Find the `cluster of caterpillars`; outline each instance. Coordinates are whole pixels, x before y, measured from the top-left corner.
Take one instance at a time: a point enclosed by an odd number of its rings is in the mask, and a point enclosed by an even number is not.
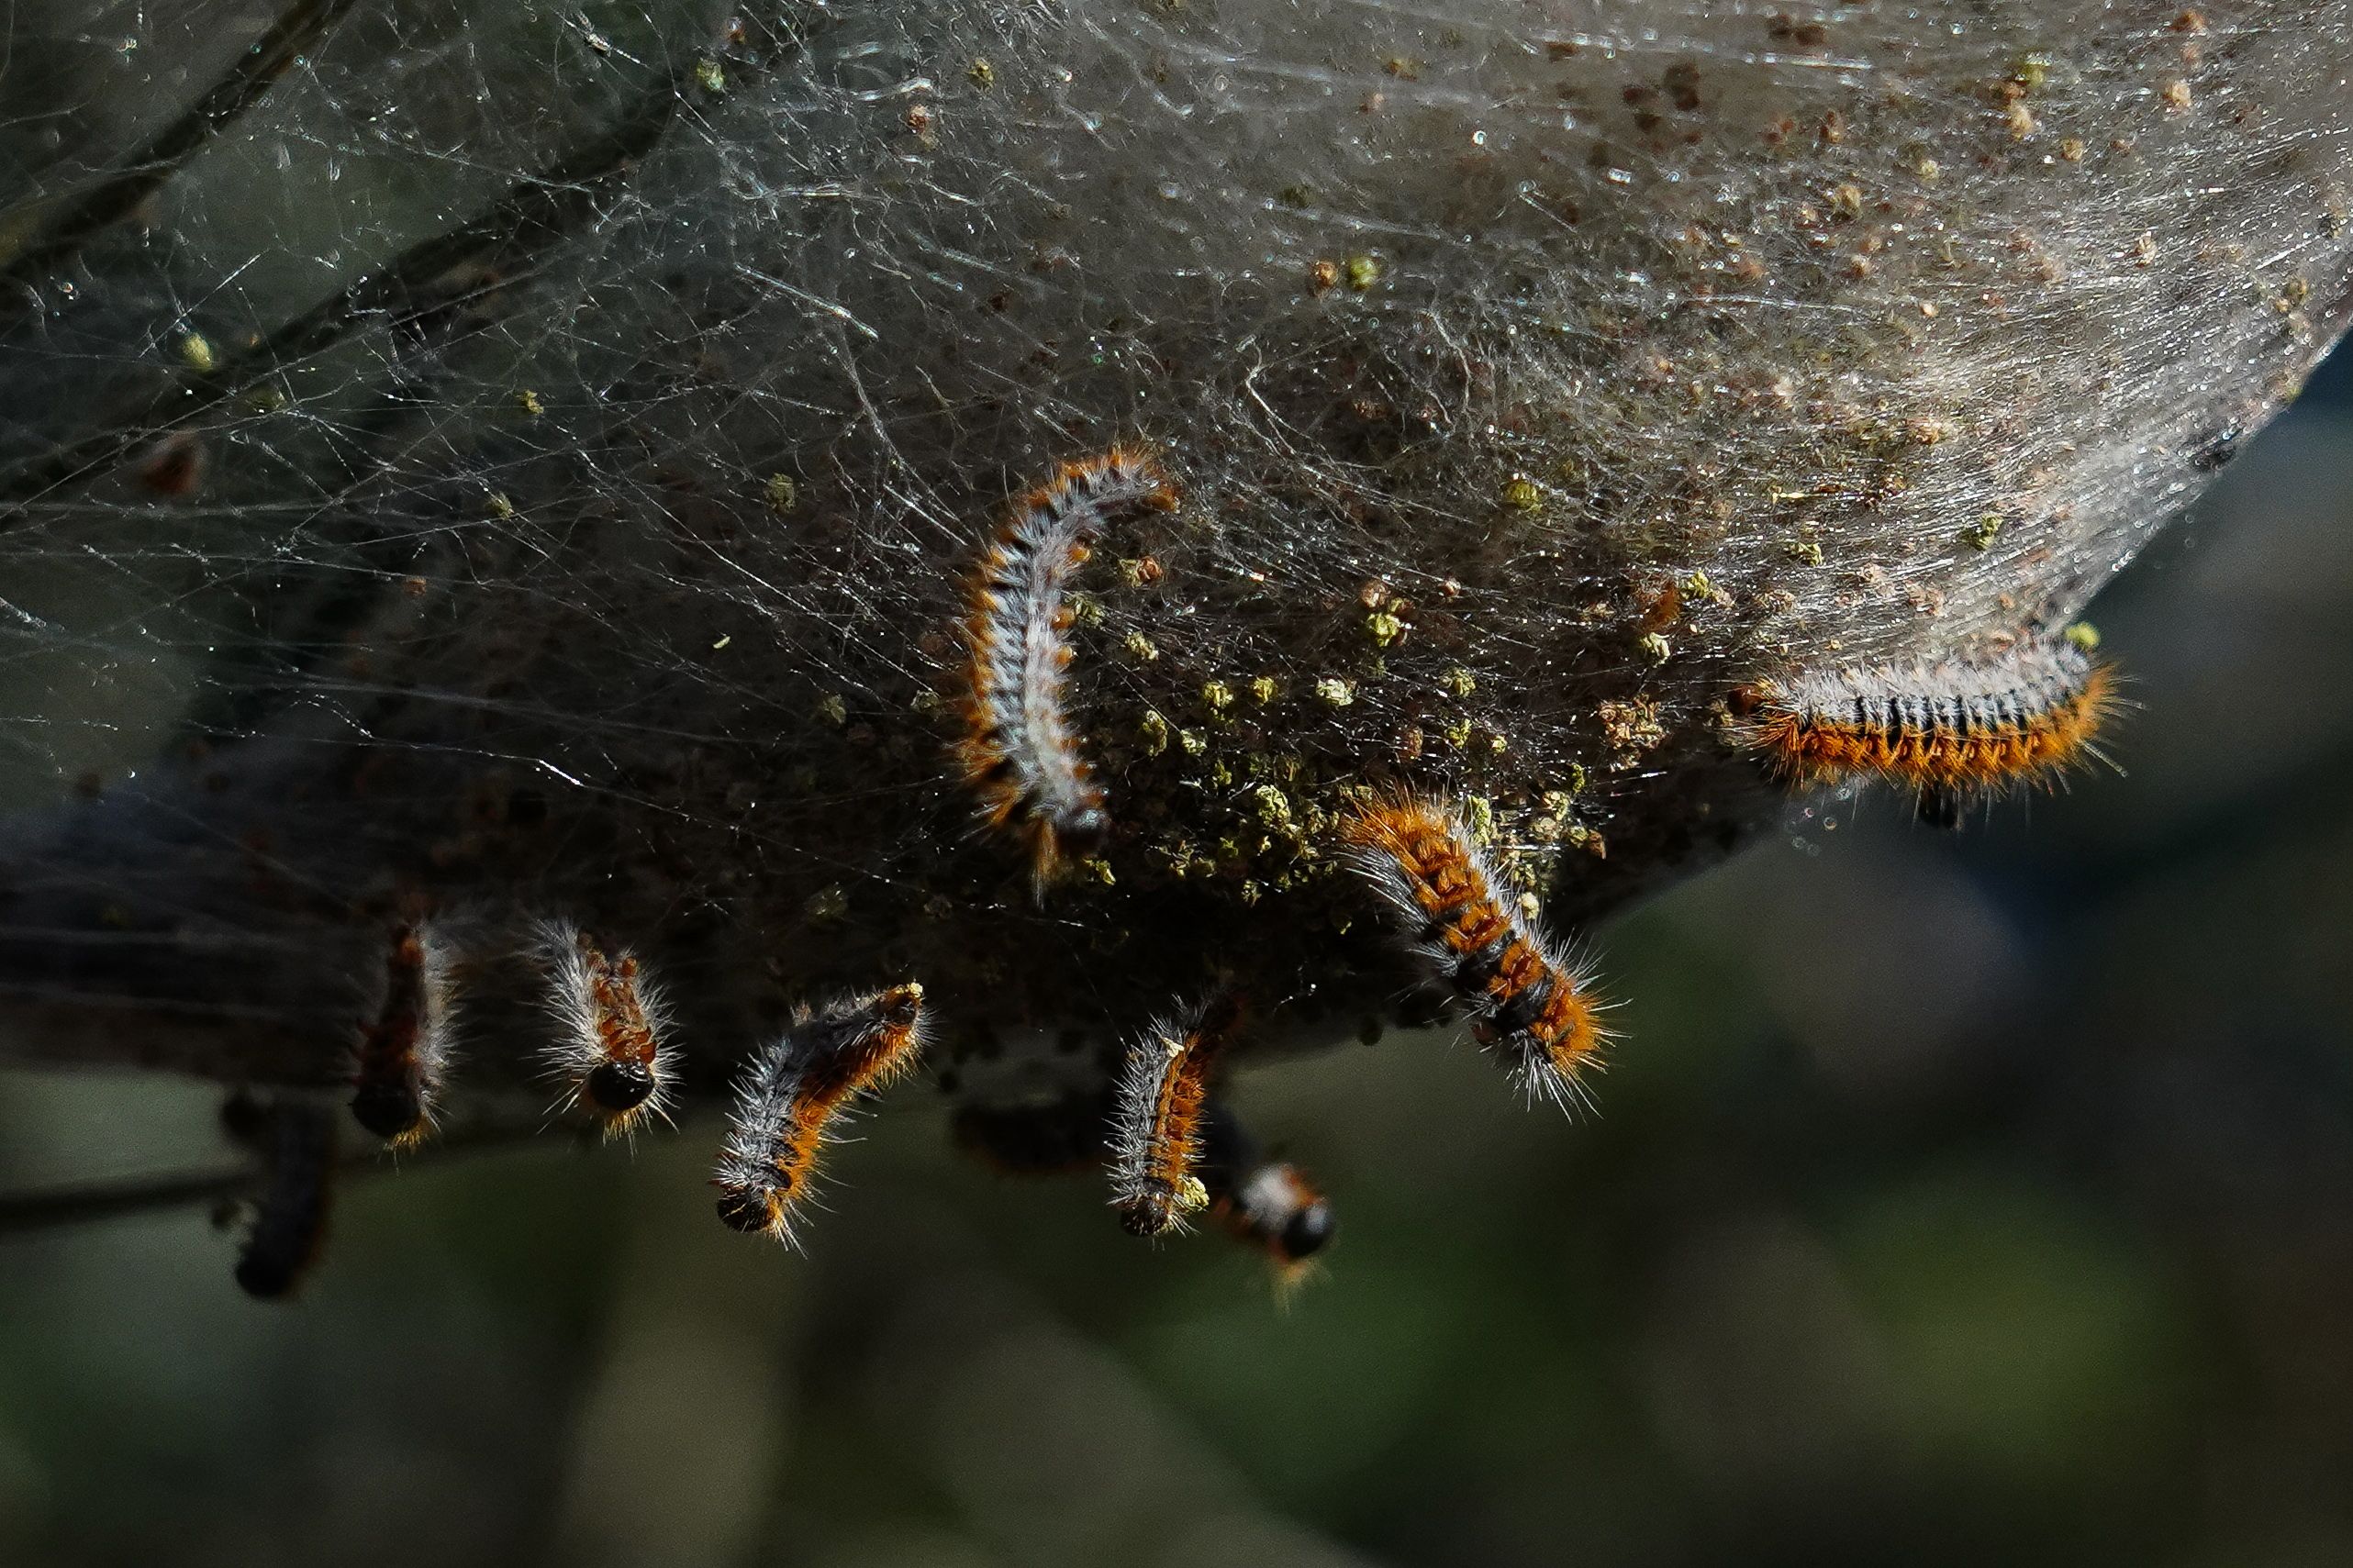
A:
[[[1072,862],[1103,845],[1115,819],[1065,706],[1070,577],[1123,515],[1176,507],[1176,491],[1150,456],[1117,449],[1076,463],[1015,502],[968,577],[965,728],[955,752],[984,829],[1020,844],[1039,898]],[[1924,817],[1957,820],[1962,802],[2052,778],[2088,756],[2116,702],[2113,673],[2064,635],[2024,643],[1993,659],[1823,669],[1742,688],[1740,741],[1790,788],[1875,780],[1915,790]],[[1223,1072],[1246,1028],[1245,998],[1224,987],[1143,1030],[1110,1093],[1043,1106],[960,1110],[957,1140],[995,1165],[1026,1173],[1098,1164],[1110,1172],[1112,1207],[1131,1233],[1159,1238],[1205,1213],[1294,1280],[1334,1234],[1332,1206],[1302,1172],[1258,1149],[1224,1096]],[[1544,928],[1537,902],[1503,880],[1460,812],[1442,797],[1399,789],[1363,799],[1338,827],[1336,851],[1395,931],[1409,983],[1467,1025],[1532,1100],[1582,1104],[1608,1039],[1589,967]],[[793,1243],[824,1145],[842,1116],[914,1067],[927,1033],[922,986],[909,983],[795,1010],[788,1027],[742,1070],[713,1182],[728,1226]],[[543,1054],[564,1109],[587,1114],[613,1138],[668,1113],[675,1081],[666,1010],[640,962],[565,924],[546,924],[535,942],[556,1040]],[[362,1128],[398,1150],[429,1135],[451,1072],[456,994],[451,938],[429,921],[414,921],[393,937],[381,1006],[359,1032],[351,1110]],[[331,1126],[307,1107],[286,1106],[233,1115],[231,1130],[260,1154],[270,1175],[237,1275],[256,1295],[281,1295],[297,1280],[324,1221],[334,1147]]]

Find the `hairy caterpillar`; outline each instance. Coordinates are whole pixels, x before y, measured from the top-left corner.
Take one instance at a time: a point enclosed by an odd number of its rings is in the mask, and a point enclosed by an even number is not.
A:
[[[385,994],[374,1022],[362,1025],[352,1081],[351,1114],[362,1128],[397,1148],[412,1147],[432,1132],[439,1098],[452,1062],[451,1041],[452,1008],[449,947],[429,924],[420,923],[397,931],[389,956]]]
[[[607,1138],[628,1136],[649,1116],[665,1116],[673,1078],[663,1037],[670,1022],[661,992],[642,976],[639,961],[628,951],[609,956],[585,933],[559,922],[542,928],[541,941],[552,973],[549,1005],[558,1023],[558,1036],[541,1053],[552,1076],[567,1084],[563,1106],[585,1105],[603,1123]]]
[[[1073,655],[1065,637],[1071,620],[1064,588],[1114,511],[1139,506],[1170,510],[1176,504],[1173,489],[1149,458],[1116,446],[1102,456],[1064,465],[1054,479],[1017,500],[970,581],[968,729],[959,747],[960,761],[990,828],[1011,828],[1027,839],[1034,884],[1043,888],[1067,859],[1092,851],[1110,827],[1104,799],[1062,708],[1063,675]]]
[[[1471,1010],[1478,1039],[1502,1052],[1529,1093],[1562,1104],[1585,1095],[1578,1075],[1596,1063],[1606,1037],[1589,993],[1591,974],[1532,929],[1460,821],[1447,809],[1415,796],[1393,796],[1362,809],[1344,828],[1355,868],[1393,910],[1426,981]]]
[[[2086,757],[2099,758],[2095,739],[2116,705],[2113,672],[2069,640],[2022,644],[1998,659],[1974,663],[1954,661],[1811,672],[1757,691],[1747,740],[1783,781],[1800,786],[1860,776],[1910,785],[1919,793],[1923,816],[1940,820],[1957,817],[1959,799],[2017,784],[2045,782]]]
[[[716,1207],[722,1220],[742,1232],[768,1234],[788,1245],[796,1244],[791,1219],[807,1195],[831,1123],[859,1095],[884,1088],[909,1070],[923,1047],[922,986],[910,983],[869,995],[846,999],[816,1013],[803,1006],[783,1035],[759,1052],[740,1081],[726,1142],[712,1183],[721,1192]]]
[[[1237,1240],[1265,1254],[1276,1267],[1278,1281],[1288,1286],[1300,1279],[1310,1261],[1332,1241],[1337,1227],[1329,1201],[1295,1164],[1268,1159],[1234,1114],[1222,1101],[1211,1101],[1205,1118],[1200,1170],[1213,1218]]]
[[[1210,1081],[1240,1022],[1239,1004],[1222,995],[1186,1018],[1155,1023],[1130,1050],[1118,1089],[1110,1147],[1113,1203],[1129,1232],[1152,1237],[1181,1226],[1184,1216],[1207,1205],[1210,1195],[1195,1170],[1201,1152],[1202,1120],[1209,1103]]]
[[[240,1094],[223,1106],[223,1123],[231,1136],[262,1156],[266,1182],[233,1272],[237,1283],[250,1296],[274,1300],[292,1293],[322,1248],[331,1195],[336,1151],[333,1118],[322,1107],[307,1103],[284,1101],[264,1104]]]

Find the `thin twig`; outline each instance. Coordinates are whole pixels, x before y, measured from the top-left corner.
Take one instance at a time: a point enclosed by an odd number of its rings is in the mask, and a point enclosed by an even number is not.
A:
[[[169,182],[206,144],[247,112],[351,7],[355,0],[295,0],[264,34],[241,53],[214,87],[95,186],[67,203],[19,252],[0,268],[0,291],[36,284],[43,274],[71,263],[87,239],[131,215],[147,198]]]
[[[596,216],[607,189],[657,143],[678,107],[690,68],[682,64],[665,74],[619,123],[593,142],[520,183],[473,221],[416,245],[291,319],[257,346],[210,373],[184,373],[131,417],[15,470],[0,482],[0,528],[22,519],[25,506],[61,487],[117,466],[141,446],[191,424],[231,398],[331,349],[358,328],[421,327],[443,346],[480,332],[496,318],[488,313],[469,315],[452,298],[425,286],[471,262],[496,279],[496,288],[509,289],[527,261]]]
[[[0,1242],[83,1225],[240,1197],[260,1187],[266,1174],[256,1162],[242,1162],[207,1171],[156,1173],[87,1183],[67,1184],[0,1194]],[[402,1154],[396,1163],[376,1144],[345,1153],[336,1163],[344,1178],[369,1175],[495,1151],[519,1143],[538,1133],[537,1123],[492,1122],[458,1130]]]

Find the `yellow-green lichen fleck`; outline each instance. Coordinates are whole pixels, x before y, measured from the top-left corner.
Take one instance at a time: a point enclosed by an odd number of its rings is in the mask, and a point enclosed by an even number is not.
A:
[[[252,414],[269,414],[281,411],[288,406],[289,399],[283,388],[274,383],[263,383],[248,390],[240,399],[242,406]]]
[[[510,499],[502,492],[493,492],[486,499],[486,508],[492,517],[502,520],[512,518],[516,513],[516,508]]]
[[[818,712],[828,723],[837,728],[846,725],[847,712],[845,699],[839,694],[828,694],[818,703]]]
[[[1258,820],[1268,828],[1278,833],[1289,831],[1294,826],[1290,802],[1281,790],[1272,785],[1259,785],[1252,792],[1254,807]]]
[[[1458,665],[1448,669],[1441,678],[1442,686],[1457,699],[1468,699],[1477,690],[1476,675],[1466,667]]]
[[[210,373],[217,368],[217,355],[206,336],[193,331],[183,336],[178,344],[179,357],[187,368],[199,373]]]
[[[1501,486],[1499,498],[1505,506],[1522,513],[1533,513],[1542,508],[1545,497],[1542,488],[1533,480],[1524,475],[1514,475]]]
[[[1214,788],[1223,789],[1230,786],[1235,782],[1232,768],[1226,758],[1221,756],[1212,759],[1207,775],[1207,782]]]
[[[829,884],[810,895],[805,906],[806,916],[813,923],[830,923],[838,921],[846,917],[849,906],[846,891],[839,884]]]
[[[1207,740],[1200,732],[1190,729],[1179,729],[1177,737],[1180,749],[1186,755],[1197,758],[1205,754],[1208,749]]]
[[[534,389],[525,388],[518,391],[515,395],[516,406],[529,417],[536,417],[545,414],[544,405],[539,395]]]
[[[1261,706],[1268,705],[1274,700],[1277,693],[1277,683],[1270,676],[1261,674],[1248,684],[1248,690],[1255,702]]]
[[[1489,731],[1483,740],[1487,751],[1492,755],[1500,756],[1506,753],[1509,748],[1509,738],[1500,731]]]
[[[1154,644],[1142,631],[1130,631],[1123,639],[1122,646],[1128,656],[1141,662],[1154,662],[1159,658],[1159,651]]]
[[[2080,621],[2066,627],[2063,636],[2066,641],[2078,650],[2087,653],[2097,650],[2101,642],[2101,635],[2095,626],[2088,622]]]
[[[1473,842],[1483,845],[1492,841],[1495,828],[1493,803],[1484,796],[1471,795],[1464,798],[1459,806],[1464,826]]]
[[[764,492],[766,504],[772,511],[781,516],[791,513],[797,502],[797,486],[791,477],[782,473],[771,473],[766,481]]]
[[[1382,265],[1377,257],[1361,254],[1348,259],[1344,270],[1347,285],[1354,292],[1362,293],[1369,291],[1378,283],[1382,274]]]
[[[1395,615],[1385,608],[1370,612],[1366,618],[1366,627],[1368,637],[1378,646],[1387,647],[1394,644],[1405,636],[1406,625]]]
[[[1066,601],[1073,624],[1090,627],[1101,624],[1103,612],[1099,602],[1091,595],[1073,593]]]
[[[2048,79],[2051,62],[2048,56],[2035,51],[2022,57],[2012,72],[2011,80],[2028,92],[2039,91],[2045,86]]]
[[[945,698],[937,691],[928,687],[915,693],[909,699],[909,710],[918,714],[927,715],[937,711],[945,705]]]
[[[1823,552],[1819,542],[1810,539],[1799,539],[1788,542],[1784,547],[1784,553],[1790,559],[1801,564],[1811,566],[1820,566],[1823,561]]]
[[[705,91],[713,94],[720,94],[726,92],[727,83],[723,69],[717,60],[705,57],[697,61],[696,77],[698,83]]]
[[[1959,536],[1962,542],[1976,550],[1982,551],[1991,548],[2001,530],[2003,521],[1998,513],[1988,512],[1982,515],[1972,524],[1962,529]]]
[[[1165,718],[1156,710],[1147,709],[1139,720],[1137,728],[1145,755],[1155,757],[1165,753],[1169,744],[1171,729]]]
[[[1637,648],[1645,662],[1656,665],[1665,664],[1672,656],[1672,644],[1662,633],[1652,632],[1645,635],[1638,639]]]
[[[1355,688],[1353,683],[1344,678],[1328,676],[1316,680],[1314,693],[1318,700],[1332,707],[1339,708],[1351,706],[1355,699]]]
[[[985,91],[992,87],[996,78],[994,67],[986,57],[975,58],[967,68],[966,76],[976,87]]]
[[[1236,697],[1232,687],[1223,680],[1212,678],[1203,684],[1199,695],[1203,705],[1212,715],[1221,715],[1232,706]]]
[[[1470,741],[1473,727],[1468,718],[1459,718],[1449,722],[1441,732],[1448,743],[1458,750],[1466,749]]]
[[[1112,868],[1108,862],[1097,857],[1091,857],[1080,862],[1081,868],[1102,884],[1108,886],[1116,884],[1116,878]]]

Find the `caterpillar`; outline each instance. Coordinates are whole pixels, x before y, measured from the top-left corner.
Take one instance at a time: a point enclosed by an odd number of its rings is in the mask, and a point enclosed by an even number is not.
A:
[[[728,1134],[712,1183],[721,1193],[716,1207],[721,1220],[739,1231],[769,1235],[794,1246],[793,1217],[806,1198],[831,1123],[859,1095],[878,1091],[909,1071],[923,1046],[923,988],[913,983],[836,1003],[820,1012],[798,1006],[786,1031],[757,1055],[740,1081]]]
[[[403,927],[395,935],[389,957],[385,995],[374,1021],[362,1025],[352,1076],[351,1115],[363,1129],[399,1150],[412,1147],[429,1135],[435,1123],[438,1101],[452,1064],[452,995],[450,947],[429,923]]]
[[[560,1106],[585,1106],[602,1123],[608,1139],[630,1135],[648,1116],[666,1116],[673,1074],[663,1040],[670,1019],[661,991],[644,977],[638,958],[626,951],[608,956],[587,933],[554,921],[541,929],[541,947],[552,973],[549,1004],[557,1024],[557,1036],[541,1053],[550,1075],[567,1086]]]
[[[1962,800],[2015,784],[2046,782],[2084,758],[2102,758],[2095,739],[2117,705],[2113,670],[2066,639],[2021,644],[2002,657],[1981,662],[1949,661],[1808,672],[1783,684],[1761,684],[1745,695],[1753,710],[1745,739],[1781,781],[1797,787],[1859,777],[1909,785],[1916,791],[1924,818],[1956,823]]]
[[[969,581],[967,728],[957,751],[988,829],[1017,831],[1029,845],[1033,886],[1042,890],[1067,861],[1092,853],[1110,829],[1104,794],[1079,749],[1063,706],[1064,674],[1073,656],[1065,636],[1073,616],[1065,600],[1065,585],[1114,512],[1135,507],[1174,509],[1176,494],[1154,462],[1138,453],[1116,446],[1102,456],[1063,465],[1054,479],[1017,500]]]
[[[1276,1267],[1278,1281],[1288,1287],[1302,1278],[1310,1261],[1332,1241],[1337,1227],[1329,1201],[1295,1164],[1267,1159],[1239,1119],[1222,1101],[1211,1101],[1205,1120],[1200,1169],[1212,1216],[1237,1240],[1265,1254]]]
[[[284,1101],[264,1104],[240,1094],[223,1106],[223,1123],[232,1137],[262,1156],[266,1182],[233,1271],[237,1284],[249,1295],[259,1299],[279,1299],[292,1293],[322,1250],[331,1196],[336,1140],[333,1118],[317,1105]]]
[[[1185,1216],[1208,1205],[1210,1194],[1196,1172],[1211,1079],[1241,1021],[1238,1002],[1221,995],[1188,1017],[1156,1023],[1130,1050],[1119,1085],[1111,1125],[1110,1164],[1114,1205],[1130,1233],[1149,1238],[1182,1227]]]
[[[1502,1055],[1531,1096],[1563,1104],[1587,1098],[1579,1075],[1596,1065],[1608,1034],[1600,1025],[1590,973],[1533,930],[1454,813],[1428,800],[1397,795],[1363,807],[1343,826],[1352,865],[1391,909],[1426,983],[1471,1012],[1476,1038]]]

